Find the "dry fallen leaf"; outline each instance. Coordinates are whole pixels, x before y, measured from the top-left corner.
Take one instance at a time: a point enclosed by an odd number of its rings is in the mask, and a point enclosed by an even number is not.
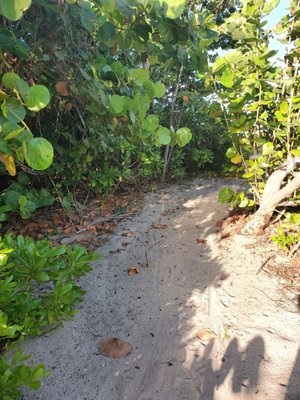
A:
[[[153,226],[153,228],[158,229],[164,229],[168,226],[166,224],[154,223]]]
[[[210,341],[215,339],[217,335],[216,334],[215,332],[208,328],[204,328],[206,329],[199,330],[197,333],[197,337],[202,341]]]
[[[74,232],[74,229],[72,227],[68,226],[67,225],[64,229],[64,234],[70,234]]]
[[[198,239],[195,241],[199,244],[202,244],[206,243],[206,240],[204,239]]]
[[[56,92],[60,95],[65,96],[69,96],[70,92],[69,91],[68,85],[65,82],[61,81],[57,81],[55,85]]]
[[[105,339],[100,343],[99,350],[100,353],[105,356],[115,358],[120,358],[124,357],[129,354],[132,350],[132,347],[129,342],[116,338],[109,338]]]
[[[131,237],[135,236],[134,232],[130,231],[122,233],[122,236]]]
[[[139,272],[138,268],[134,266],[133,266],[129,268],[128,271],[128,275],[131,276],[138,274]]]

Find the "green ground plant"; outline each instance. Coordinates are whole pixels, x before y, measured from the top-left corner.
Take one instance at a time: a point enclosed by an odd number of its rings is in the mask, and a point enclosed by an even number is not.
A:
[[[97,254],[88,252],[85,248],[79,245],[72,247],[63,246],[55,247],[45,240],[38,241],[20,236],[15,238],[7,233],[0,242],[0,349],[12,349],[18,342],[23,341],[26,337],[40,335],[67,319],[72,318],[76,312],[75,305],[82,301],[84,292],[78,284],[78,279],[93,269],[89,264],[99,258]],[[41,365],[31,368],[22,364],[25,359],[21,357],[20,352],[16,352],[14,357],[11,361],[2,354],[0,364],[3,375],[0,379],[0,388],[1,398],[13,399],[15,394],[19,394],[19,387],[25,385],[36,390],[39,386],[39,379],[47,375]]]

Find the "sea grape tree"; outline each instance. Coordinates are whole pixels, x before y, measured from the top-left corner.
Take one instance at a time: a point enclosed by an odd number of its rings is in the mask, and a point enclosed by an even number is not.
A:
[[[277,207],[297,205],[299,200],[300,173],[297,169],[300,161],[300,139],[299,128],[300,108],[299,41],[300,9],[298,1],[291,1],[290,11],[274,29],[274,33],[280,35],[280,41],[286,45],[287,52],[283,60],[275,61],[276,51],[269,49],[269,41],[273,32],[266,28],[264,19],[278,3],[278,1],[244,0],[241,12],[233,15],[224,22],[223,28],[236,42],[236,48],[216,60],[212,67],[213,81],[227,119],[228,129],[233,144],[226,154],[239,171],[243,171],[243,176],[250,183],[250,197],[241,192],[236,195],[232,192],[224,189],[220,194],[220,201],[230,201],[244,207],[258,205],[259,209],[244,229],[244,233],[256,233],[267,225]]]

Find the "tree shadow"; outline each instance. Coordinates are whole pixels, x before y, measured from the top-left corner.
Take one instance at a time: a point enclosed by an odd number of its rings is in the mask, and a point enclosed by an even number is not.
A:
[[[212,365],[213,359],[210,357],[214,344],[213,342],[209,343],[206,348],[204,354],[203,359],[206,365],[201,392],[206,400],[214,400],[215,391],[223,384],[232,371],[231,386],[232,393],[240,393],[243,389],[248,393],[253,393],[259,382],[259,374],[260,366],[264,358],[265,348],[264,341],[261,336],[256,336],[248,344],[244,351],[239,351],[239,343],[237,338],[233,338],[227,347],[226,351],[222,359],[222,364],[220,368],[214,369]]]
[[[300,348],[299,348],[297,357],[296,358],[293,369],[290,376],[286,394],[285,399],[286,400],[300,400]]]

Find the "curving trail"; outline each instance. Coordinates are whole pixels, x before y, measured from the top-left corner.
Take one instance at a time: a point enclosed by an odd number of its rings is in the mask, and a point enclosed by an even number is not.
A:
[[[99,250],[103,256],[91,273],[83,279],[83,286],[87,292],[79,312],[73,321],[41,338],[36,338],[24,344],[25,350],[32,353],[34,362],[41,362],[54,371],[52,376],[46,379],[39,393],[25,393],[25,399],[54,400],[252,400],[300,400],[300,356],[299,343],[300,331],[299,312],[288,312],[276,302],[279,295],[275,283],[264,273],[255,274],[266,257],[263,248],[244,246],[256,240],[239,236],[221,240],[215,224],[227,214],[227,208],[217,203],[217,192],[229,182],[197,179],[189,183],[170,186],[166,190],[146,195],[145,208],[130,220],[120,224],[109,241]],[[98,354],[98,342],[107,335],[129,340],[133,347],[132,353],[124,359],[109,359]],[[216,339],[210,342],[201,342],[197,337],[197,331],[208,327],[216,333]],[[126,270],[133,265],[138,267],[139,274],[129,277]],[[154,229],[152,223],[166,224],[166,229]],[[134,236],[121,236],[126,231],[134,232]],[[204,239],[203,243],[197,243],[197,239]]]

